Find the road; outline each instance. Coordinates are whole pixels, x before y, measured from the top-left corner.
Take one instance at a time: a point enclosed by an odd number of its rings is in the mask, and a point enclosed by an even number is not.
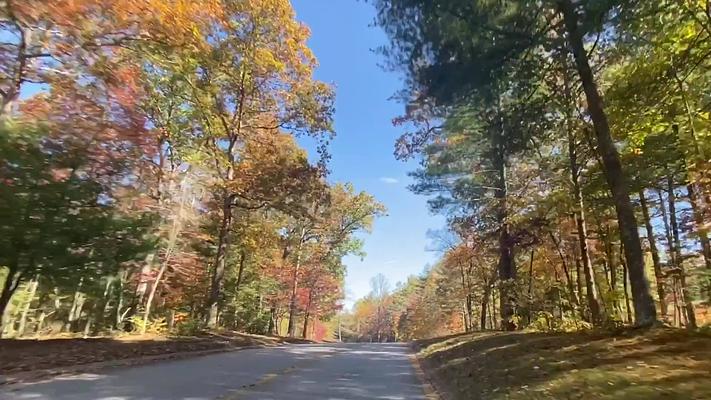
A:
[[[411,363],[409,348],[403,344],[318,344],[256,349],[216,354],[188,359],[169,361],[134,367],[112,369],[73,376],[55,378],[49,381],[12,387],[0,392],[0,400],[211,400],[309,400],[316,399],[339,400],[383,399],[392,400],[422,400],[426,399],[420,382]]]

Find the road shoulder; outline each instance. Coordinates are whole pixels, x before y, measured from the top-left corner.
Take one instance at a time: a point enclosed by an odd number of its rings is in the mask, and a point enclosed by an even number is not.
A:
[[[219,353],[266,347],[278,346],[290,343],[291,339],[234,333],[215,335],[205,335],[198,337],[155,337],[93,338],[87,339],[71,338],[44,340],[0,340],[0,358],[4,361],[0,365],[0,386],[39,381],[53,377],[99,371],[111,368],[141,365],[162,361],[183,359]]]

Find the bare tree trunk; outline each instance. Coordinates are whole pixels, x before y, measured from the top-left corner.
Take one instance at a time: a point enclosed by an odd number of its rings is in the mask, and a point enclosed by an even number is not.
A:
[[[660,303],[660,308],[663,318],[667,317],[668,310],[667,309],[665,285],[661,264],[659,253],[656,242],[654,231],[644,190],[642,189],[639,193],[641,207],[646,229],[648,241],[652,258],[656,281],[657,291]]]
[[[617,216],[621,239],[624,245],[626,259],[629,271],[635,310],[636,325],[641,326],[653,325],[657,319],[655,306],[646,276],[643,255],[638,232],[636,219],[629,193],[629,185],[611,134],[607,117],[594,75],[590,66],[587,53],[583,41],[583,34],[579,28],[578,17],[573,0],[557,0],[568,35],[567,40],[574,57],[577,69],[587,100],[587,108],[595,129],[598,151],[603,161],[604,167],[603,171],[612,194]]]
[[[669,208],[669,215],[673,238],[673,251],[675,255],[676,261],[675,267],[679,269],[679,281],[688,322],[688,327],[693,328],[697,327],[695,315],[695,311],[688,286],[686,282],[686,276],[681,249],[681,243],[679,230],[676,213],[676,196],[674,190],[674,182],[672,174],[670,172],[667,177],[667,184]]]

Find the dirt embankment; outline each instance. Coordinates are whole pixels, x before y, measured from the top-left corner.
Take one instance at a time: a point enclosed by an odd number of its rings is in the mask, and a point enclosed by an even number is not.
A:
[[[656,329],[651,331],[628,331],[615,334],[605,333],[572,333],[568,334],[530,333],[475,333],[415,342],[419,349],[419,358],[427,374],[446,400],[483,399],[489,400],[508,399],[614,399],[637,400],[672,399],[711,399],[711,338],[708,334],[669,329]]]

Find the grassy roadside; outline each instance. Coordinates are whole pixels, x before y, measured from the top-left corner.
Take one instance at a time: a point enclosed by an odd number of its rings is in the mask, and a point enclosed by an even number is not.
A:
[[[707,334],[668,329],[657,329],[650,331],[628,331],[615,335],[607,333],[511,333],[495,332],[467,334],[416,342],[421,362],[428,375],[445,397],[453,400],[476,399],[614,399],[637,400],[666,399],[711,399],[711,337]]]
[[[270,346],[288,343],[311,343],[306,340],[245,334],[234,332],[222,332],[218,334],[203,334],[192,337],[186,337],[151,335],[129,335],[107,338],[62,338],[31,340],[27,339],[0,339],[0,375],[9,376],[34,371],[65,368],[100,362],[116,361],[137,358],[193,352],[228,350],[253,346]]]

